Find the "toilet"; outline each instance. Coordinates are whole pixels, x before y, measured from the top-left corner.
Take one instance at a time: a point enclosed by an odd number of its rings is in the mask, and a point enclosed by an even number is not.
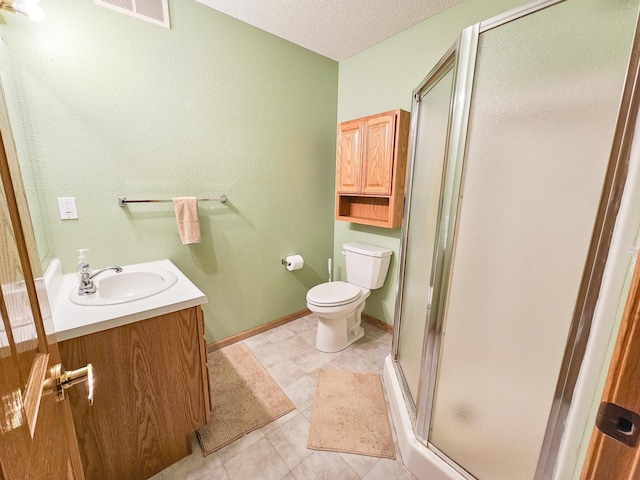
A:
[[[364,331],[361,325],[361,314],[371,290],[382,287],[389,267],[392,251],[387,249],[359,243],[345,243],[342,248],[346,259],[346,272],[347,282],[339,281],[323,283],[310,289],[306,296],[307,306],[310,311],[316,314],[318,321],[316,344],[317,349],[323,352],[331,353],[341,351],[364,336]]]

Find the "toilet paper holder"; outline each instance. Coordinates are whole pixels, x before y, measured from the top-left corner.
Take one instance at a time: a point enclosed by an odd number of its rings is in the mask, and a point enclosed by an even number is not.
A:
[[[280,261],[285,267],[288,271],[293,271],[301,269],[304,265],[304,260],[301,255],[296,254],[296,255],[287,256]]]

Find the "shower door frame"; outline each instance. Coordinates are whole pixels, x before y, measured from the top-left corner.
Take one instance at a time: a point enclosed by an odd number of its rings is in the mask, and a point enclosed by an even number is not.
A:
[[[417,400],[412,398],[398,359],[404,278],[411,199],[408,194],[405,203],[406,220],[403,225],[392,351],[393,364],[413,423],[416,437],[428,448],[465,478],[475,480],[469,473],[430,443],[429,438],[444,317],[454,250],[461,185],[464,173],[464,159],[479,35],[487,31],[565,1],[561,0],[540,0],[471,26],[462,31],[457,41],[413,92],[412,125],[408,186],[407,191],[411,193],[417,141],[415,137],[421,98],[453,68],[454,75],[444,163],[442,185],[446,187],[445,178],[452,176],[451,188],[441,193],[431,275],[424,337]],[[617,216],[628,171],[630,140],[624,136],[630,105],[629,97],[633,95],[635,78],[628,72],[624,87],[611,153],[604,179],[604,185],[572,319],[534,480],[547,480],[552,478],[569,409],[584,356]]]

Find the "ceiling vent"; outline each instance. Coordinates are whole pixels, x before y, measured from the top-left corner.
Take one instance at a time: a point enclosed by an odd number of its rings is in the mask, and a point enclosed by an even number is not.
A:
[[[170,28],[169,12],[168,7],[168,0],[95,0],[96,4],[161,26],[166,28]]]

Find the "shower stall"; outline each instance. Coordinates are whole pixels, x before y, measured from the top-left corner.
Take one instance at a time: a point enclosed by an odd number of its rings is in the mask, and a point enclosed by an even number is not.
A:
[[[412,115],[412,147],[392,351],[384,370],[396,426],[410,435],[399,434],[403,459],[416,476],[423,479],[540,480],[554,478],[563,435],[600,290],[626,170],[610,153],[616,149],[616,127],[638,15],[638,0],[558,0],[536,2],[468,28],[414,92]]]

